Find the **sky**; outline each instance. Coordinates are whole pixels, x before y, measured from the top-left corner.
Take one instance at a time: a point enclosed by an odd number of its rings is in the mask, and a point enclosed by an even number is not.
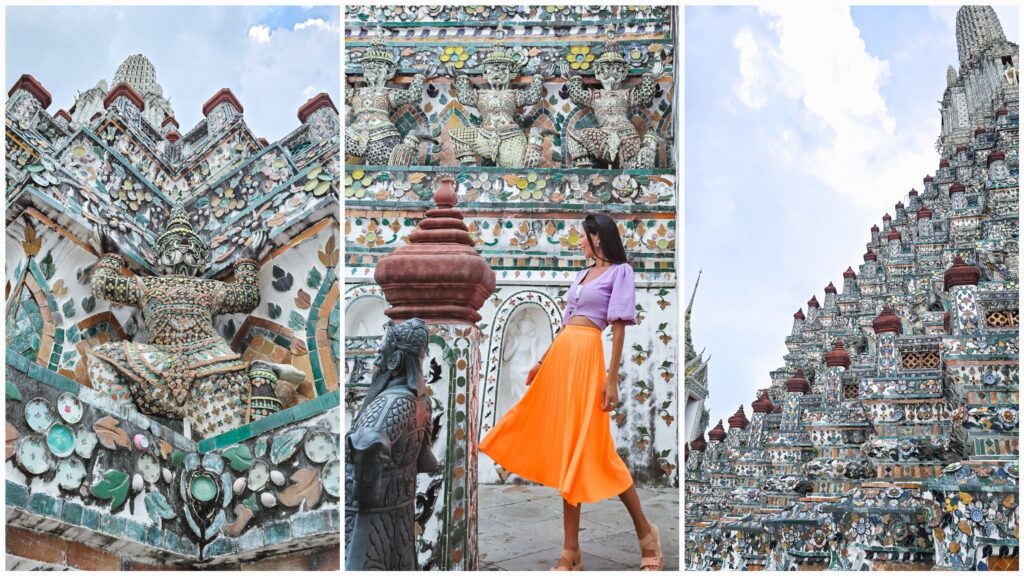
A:
[[[742,401],[748,418],[758,389],[770,386],[769,372],[784,366],[785,338],[791,331],[794,313],[814,295],[822,302],[825,286],[831,281],[842,291],[842,271],[861,264],[870,229],[914,187],[921,191],[923,177],[938,168],[934,145],[940,130],[939,104],[945,87],[947,65],[958,63],[955,35],[956,7],[841,7],[806,4],[790,8],[692,7],[685,8],[685,297],[689,299],[698,271],[703,270],[692,317],[694,346],[709,355],[710,427],[732,415]],[[1019,14],[1015,7],[995,7],[1008,40],[1019,43]]]
[[[243,105],[245,118],[255,135],[276,142],[299,126],[297,111],[307,99],[326,91],[340,110],[340,16],[338,7],[247,7],[237,6],[215,7],[184,6],[164,7],[10,7],[6,9],[6,89],[22,74],[31,74],[54,96],[49,113],[72,107],[76,93],[92,87],[102,78],[110,84],[118,66],[131,54],[144,53],[152,62],[165,97],[169,98],[183,134],[202,119],[202,105],[222,87],[229,87]]]

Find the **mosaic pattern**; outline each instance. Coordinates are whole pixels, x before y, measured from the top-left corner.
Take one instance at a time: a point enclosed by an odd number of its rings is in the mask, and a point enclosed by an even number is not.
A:
[[[123,418],[104,411],[98,395],[87,388],[78,388],[73,382],[27,363],[12,363],[8,360],[7,437],[13,448],[12,466],[8,468],[8,506],[47,516],[32,504],[58,494],[57,509],[98,509],[105,518],[131,527],[113,537],[154,546],[151,533],[158,537],[154,545],[180,558],[183,563],[199,563],[201,550],[205,559],[241,550],[246,533],[260,526],[284,522],[286,538],[299,537],[312,517],[324,516],[325,523],[308,535],[338,533],[340,478],[337,472],[339,436],[336,410],[305,418],[303,422],[251,435],[250,439],[218,449],[204,450],[174,430],[134,412]],[[263,468],[265,480],[253,482],[257,468]],[[62,519],[72,524],[83,523],[80,517]],[[21,500],[11,494],[25,493]]]

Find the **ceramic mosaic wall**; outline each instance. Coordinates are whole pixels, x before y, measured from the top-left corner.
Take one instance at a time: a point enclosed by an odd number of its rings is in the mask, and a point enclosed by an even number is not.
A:
[[[236,562],[238,555],[252,554],[293,541],[310,540],[300,546],[337,544],[340,524],[340,415],[338,409],[309,411],[293,424],[283,418],[263,419],[241,431],[247,437],[220,448],[221,442],[197,444],[176,431],[136,412],[120,414],[110,411],[109,402],[77,384],[22,357],[8,355],[6,399],[6,488],[9,526],[43,529],[52,520],[81,529],[85,543],[98,533],[114,540],[135,560],[158,565],[207,566]]]
[[[434,139],[419,148],[416,165],[407,167],[362,166],[358,158],[348,158],[344,181],[347,302],[348,406],[367,368],[361,351],[373,349],[374,337],[382,334],[384,303],[374,302],[371,287],[375,262],[403,244],[424,214],[442,173],[455,173],[460,205],[478,250],[497,274],[498,289],[482,310],[480,356],[482,360],[478,434],[484,434],[517,396],[519,364],[531,353],[544,353],[523,344],[531,333],[547,341],[560,324],[565,290],[582,265],[582,215],[589,210],[609,211],[617,220],[637,274],[639,326],[627,330],[624,358],[622,403],[614,414],[617,445],[640,484],[671,485],[677,483],[677,303],[675,297],[676,203],[672,64],[674,60],[673,11],[666,8],[510,7],[504,8],[355,7],[347,9],[345,66],[349,82],[361,85],[361,59],[372,43],[378,22],[384,31],[387,46],[398,60],[398,73],[390,86],[404,87],[413,73],[442,74],[441,63],[453,61],[458,72],[478,76],[482,59],[491,51],[496,24],[504,26],[504,47],[522,56],[521,80],[565,61],[574,74],[592,75],[593,56],[605,50],[604,26],[615,23],[618,48],[630,59],[631,83],[656,59],[666,64],[653,105],[629,110],[635,124],[661,138],[655,168],[642,170],[573,169],[566,153],[566,130],[593,121],[592,113],[571,103],[561,76],[546,78],[540,102],[523,110],[521,125],[545,130],[540,166],[528,169],[454,166],[448,131],[478,122],[477,111],[456,102],[450,76],[427,77],[420,101],[391,113],[397,130]],[[506,473],[481,454],[480,482],[512,482]],[[456,20],[457,26],[433,27],[431,23]],[[557,46],[549,39],[558,34]]]
[[[686,564],[690,569],[843,570],[1016,569],[1018,556],[1019,420],[1019,205],[1019,90],[1016,83],[989,73],[1019,59],[1018,47],[1006,41],[990,7],[964,7],[957,16],[962,61],[959,73],[951,69],[942,111],[944,119],[970,119],[969,130],[945,124],[939,142],[941,157],[936,174],[925,176],[922,191],[910,190],[871,231],[863,263],[842,273],[841,291],[830,281],[820,302],[815,295],[795,314],[784,363],[750,406],[753,414],[748,420],[742,406],[727,422],[702,432],[688,446],[686,466]]]
[[[168,107],[159,126],[153,124],[131,82],[81,92],[70,112],[49,113],[50,95],[27,74],[13,86],[6,113],[6,293],[8,374],[19,371],[18,385],[7,382],[8,493],[25,496],[19,518],[32,527],[44,501],[56,514],[74,509],[72,523],[135,542],[153,559],[191,565],[313,535],[312,545],[338,539],[339,429],[324,412],[339,404],[340,340],[338,199],[340,179],[340,125],[336,108],[326,93],[313,98],[299,110],[300,126],[274,144],[258,138],[246,124],[241,105],[226,88],[213,95],[204,110],[206,118],[182,136]],[[91,390],[83,353],[97,344],[125,340],[148,341],[140,310],[94,298],[89,284],[98,256],[89,241],[97,224],[110,228],[127,263],[127,275],[153,275],[152,245],[167,224],[173,201],[183,202],[193,228],[211,245],[211,265],[202,276],[227,280],[244,243],[256,230],[266,230],[268,251],[258,274],[262,301],[254,313],[218,316],[215,328],[244,359],[292,364],[303,372],[306,380],[281,398],[284,410],[277,415],[196,444],[181,434],[183,424],[119,413]],[[140,534],[77,523],[83,513]],[[311,514],[301,527],[289,522]],[[271,481],[254,484],[253,474]],[[80,112],[96,109],[90,118]]]

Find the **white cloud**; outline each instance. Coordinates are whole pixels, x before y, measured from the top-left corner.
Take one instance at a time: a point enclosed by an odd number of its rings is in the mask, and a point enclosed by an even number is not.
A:
[[[757,109],[762,108],[766,102],[764,91],[767,84],[763,75],[764,63],[758,43],[754,40],[753,33],[747,28],[737,33],[733,41],[733,46],[739,53],[739,67],[741,78],[734,88],[737,96],[743,104],[750,108]]]
[[[248,33],[249,38],[261,44],[265,44],[270,42],[270,27],[263,25],[254,25],[249,28]]]
[[[308,85],[303,89],[302,93],[305,98],[311,98],[320,92],[314,85]]]
[[[294,31],[300,31],[307,28],[314,28],[322,30],[332,31],[336,29],[332,24],[320,18],[312,18],[302,22],[296,23],[293,28]]]
[[[889,113],[882,89],[889,76],[889,63],[869,53],[847,7],[827,5],[764,8],[759,11],[767,19],[771,34],[759,35],[747,30],[739,31],[734,40],[741,78],[735,87],[736,96],[748,107],[764,114],[772,114],[771,97],[776,96],[797,100],[805,114],[800,131],[815,137],[807,138],[784,138],[788,146],[778,154],[798,159],[796,168],[811,173],[833,191],[850,197],[861,206],[881,206],[889,203],[893,195],[907,189],[935,163],[930,141],[934,136],[921,128],[905,127],[898,135],[896,121]]]

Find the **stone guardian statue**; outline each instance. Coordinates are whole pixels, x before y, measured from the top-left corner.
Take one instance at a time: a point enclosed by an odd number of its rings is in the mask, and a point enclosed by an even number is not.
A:
[[[616,49],[608,49],[594,63],[594,75],[603,87],[598,90],[583,87],[582,77],[578,75],[569,77],[568,67],[563,63],[562,73],[568,80],[568,89],[571,101],[579,107],[591,107],[600,125],[596,128],[570,128],[568,132],[568,146],[575,168],[592,168],[596,160],[606,163],[612,168],[630,169],[651,168],[655,162],[658,139],[654,134],[647,134],[641,137],[627,115],[629,108],[636,106],[648,106],[653,102],[657,78],[662,75],[663,65],[660,60],[656,61],[650,72],[644,73],[639,84],[630,88],[620,88],[628,73],[628,66],[622,55]]]
[[[305,374],[293,366],[259,361],[245,363],[216,330],[212,320],[216,314],[251,313],[261,301],[257,276],[259,265],[256,258],[265,241],[265,232],[257,232],[250,240],[243,257],[234,263],[234,282],[225,282],[197,277],[208,265],[209,249],[204,240],[194,232],[182,205],[175,203],[169,224],[154,246],[156,276],[124,276],[124,262],[108,229],[101,225],[95,228],[96,246],[102,254],[90,281],[94,297],[141,309],[150,342],[113,341],[93,347],[87,354],[89,380],[97,394],[126,409],[135,409],[143,413],[176,420],[187,420],[201,438],[208,438],[239,427],[280,407],[273,389],[279,380],[301,384]]]
[[[401,135],[390,118],[391,111],[410,103],[418,103],[422,100],[425,77],[417,73],[407,89],[388,88],[384,85],[396,75],[396,59],[392,51],[384,46],[382,31],[378,27],[377,38],[359,61],[362,65],[367,86],[363,88],[346,86],[344,102],[352,108],[354,116],[352,123],[346,126],[345,155],[363,159],[365,165],[388,166],[409,166],[416,164],[420,139],[414,134]]]
[[[481,120],[480,125],[460,128],[450,131],[450,135],[455,155],[461,165],[474,165],[478,163],[478,157],[498,166],[510,168],[535,167],[540,164],[543,135],[539,129],[533,128],[527,138],[517,119],[519,109],[535,104],[540,100],[543,90],[543,78],[539,75],[532,76],[529,86],[521,90],[509,88],[512,81],[518,74],[521,62],[514,55],[507,52],[497,43],[483,61],[483,75],[488,88],[478,90],[472,87],[469,78],[464,75],[455,75],[456,99],[464,106],[476,107],[480,111]],[[500,43],[504,33],[500,28],[496,34]]]
[[[362,407],[345,439],[346,484],[345,533],[345,569],[352,571],[373,570],[404,571],[416,569],[415,524],[416,476],[420,473],[433,473],[440,467],[431,449],[432,435],[431,407],[422,373],[422,364],[427,347],[429,334],[425,322],[416,318],[397,324],[390,322],[377,356],[371,382]]]

